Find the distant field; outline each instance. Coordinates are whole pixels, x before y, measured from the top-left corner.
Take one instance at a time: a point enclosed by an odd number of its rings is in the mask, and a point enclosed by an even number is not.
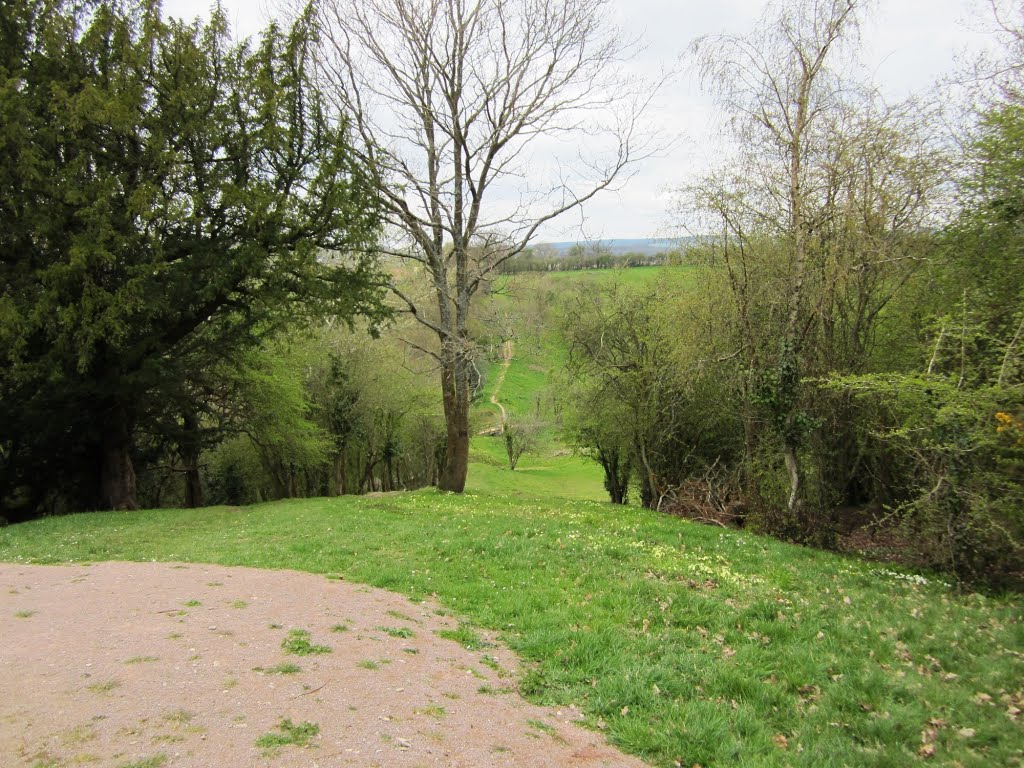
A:
[[[557,286],[599,284],[605,284],[617,281],[625,285],[634,286],[650,285],[660,277],[671,275],[682,276],[694,273],[695,268],[690,266],[652,266],[609,269],[579,270],[544,272],[530,272],[509,276],[503,276],[500,280],[500,285],[509,284],[513,286],[520,282],[529,285],[547,281]]]

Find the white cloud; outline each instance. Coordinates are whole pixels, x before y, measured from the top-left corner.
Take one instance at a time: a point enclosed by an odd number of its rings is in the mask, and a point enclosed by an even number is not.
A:
[[[680,136],[680,141],[665,155],[646,162],[623,190],[607,194],[587,205],[581,236],[581,217],[573,214],[545,229],[540,239],[561,240],[584,236],[608,238],[653,237],[665,221],[668,200],[665,190],[688,181],[723,153],[715,112],[692,73],[684,72],[658,96],[649,118],[662,129]],[[871,7],[862,30],[862,59],[866,73],[889,98],[898,99],[926,90],[939,79],[956,71],[956,58],[992,46],[992,38],[985,34],[984,4],[976,0],[884,0]],[[726,32],[745,33],[752,28],[765,6],[758,0],[611,0],[612,9],[625,34],[642,38],[645,50],[634,66],[654,75],[664,65],[675,66],[690,43],[700,35]],[[271,15],[269,4],[237,0],[221,0],[239,36],[255,34]],[[166,15],[189,18],[209,14],[210,0],[165,0],[163,7]]]

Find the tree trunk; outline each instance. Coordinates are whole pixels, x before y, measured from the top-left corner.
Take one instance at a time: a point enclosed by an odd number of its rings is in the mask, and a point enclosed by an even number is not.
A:
[[[445,461],[445,465],[439,477],[438,485],[439,489],[452,492],[460,493],[464,491],[468,470],[469,437],[468,432],[468,415],[463,408],[461,415],[457,414],[453,417],[447,417],[447,437]]]
[[[639,442],[639,456],[645,475],[645,485],[646,492],[642,494],[644,506],[653,509],[657,508],[660,500],[660,496],[656,476],[649,462],[646,447],[646,441],[642,439]]]
[[[624,462],[621,453],[618,449],[607,452],[598,447],[598,456],[604,472],[604,485],[612,503],[621,505],[627,503],[628,486],[630,471],[628,459]]]
[[[798,458],[795,446],[785,443],[783,450],[785,465],[789,476],[790,486],[790,495],[788,501],[787,508],[790,515],[796,519],[797,515],[801,488],[801,478]]]
[[[183,437],[179,446],[179,451],[185,470],[185,496],[184,503],[187,508],[197,508],[205,506],[205,499],[199,467],[199,460],[201,452],[201,444],[198,430],[199,426],[198,421],[193,414],[185,414],[183,418]]]
[[[335,483],[336,495],[344,495],[347,491],[346,455],[342,453],[335,458]]]
[[[469,436],[468,413],[468,379],[463,362],[449,344],[442,352],[442,379],[443,401],[446,424],[446,449],[444,466],[439,477],[438,487],[442,490],[459,493],[464,491],[468,470]]]
[[[187,457],[185,467],[185,504],[186,508],[197,508],[205,506],[205,497],[200,473],[198,465],[198,454],[194,457]]]
[[[130,431],[127,410],[121,405],[117,405],[108,413],[104,430],[102,449],[101,490],[103,504],[107,509],[118,510],[138,510],[136,495],[136,477],[130,454]]]

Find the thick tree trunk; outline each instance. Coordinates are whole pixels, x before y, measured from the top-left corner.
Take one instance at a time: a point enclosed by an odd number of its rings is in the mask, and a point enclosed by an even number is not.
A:
[[[465,364],[459,357],[459,352],[449,349],[443,350],[441,371],[444,409],[446,424],[446,443],[445,462],[439,477],[438,487],[442,490],[459,493],[464,491],[468,470],[469,437],[468,410],[468,379],[465,368]]]
[[[117,405],[108,413],[103,438],[101,476],[101,491],[103,504],[107,509],[118,510],[131,510],[138,509],[136,494],[136,477],[130,454],[130,430],[127,412],[123,406]]]
[[[183,436],[179,449],[185,471],[185,496],[184,503],[187,508],[197,508],[205,506],[205,499],[199,467],[199,462],[201,451],[201,443],[198,430],[199,426],[197,419],[191,414],[186,414],[183,418]]]
[[[198,464],[198,455],[186,458],[185,475],[185,497],[184,501],[186,508],[197,508],[205,506],[205,496]]]
[[[439,477],[438,487],[442,490],[460,493],[464,491],[468,470],[469,435],[467,414],[464,408],[461,414],[457,414],[453,417],[446,415],[447,423],[447,436],[445,465]]]

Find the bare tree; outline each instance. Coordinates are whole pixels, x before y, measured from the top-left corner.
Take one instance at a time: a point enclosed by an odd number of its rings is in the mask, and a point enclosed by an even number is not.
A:
[[[514,471],[522,455],[536,450],[539,443],[539,438],[542,426],[535,420],[515,418],[516,419],[506,419],[502,424],[502,430],[501,434],[505,447],[510,470]]]
[[[382,199],[396,238],[387,252],[416,264],[420,289],[392,285],[401,305],[436,336],[437,346],[425,351],[438,362],[447,427],[446,461],[438,487],[461,493],[468,469],[470,376],[473,341],[468,329],[473,296],[491,271],[524,249],[543,224],[582,205],[602,191],[621,186],[637,163],[654,150],[650,133],[642,128],[643,112],[656,88],[624,73],[636,47],[609,22],[607,0],[328,0],[322,5],[324,74],[362,141],[367,161],[379,171]]]
[[[699,39],[694,46],[705,82],[711,86],[730,117],[739,142],[755,145],[764,156],[755,169],[764,183],[750,201],[734,195],[728,187],[717,190],[718,208],[725,211],[724,223],[729,228],[745,217],[743,207],[750,204],[759,211],[757,228],[770,237],[782,239],[788,252],[781,351],[777,365],[773,409],[790,483],[789,511],[794,513],[800,497],[801,476],[798,455],[799,416],[796,408],[797,364],[801,341],[801,319],[805,309],[805,285],[808,269],[808,247],[813,225],[809,208],[815,193],[809,159],[827,136],[826,119],[840,101],[840,81],[829,65],[839,47],[857,31],[859,0],[816,0],[812,2],[780,4],[768,10],[756,32],[748,36],[726,35]],[[742,322],[749,322],[746,292],[740,294]],[[747,245],[747,237],[741,237],[739,247]],[[729,271],[736,291],[737,277]]]
[[[886,105],[873,90],[851,79],[852,49],[865,0],[816,0],[773,4],[753,35],[704,38],[694,46],[701,73],[727,115],[738,147],[734,162],[689,189],[691,202],[721,233],[713,250],[723,267],[735,303],[745,368],[751,374],[745,385],[748,462],[756,431],[755,411],[761,415],[779,440],[789,482],[788,509],[792,518],[805,525],[800,448],[812,425],[801,410],[802,369],[815,368],[817,373],[856,369],[865,362],[880,314],[923,258],[922,237],[944,166],[929,146],[921,104]]]

